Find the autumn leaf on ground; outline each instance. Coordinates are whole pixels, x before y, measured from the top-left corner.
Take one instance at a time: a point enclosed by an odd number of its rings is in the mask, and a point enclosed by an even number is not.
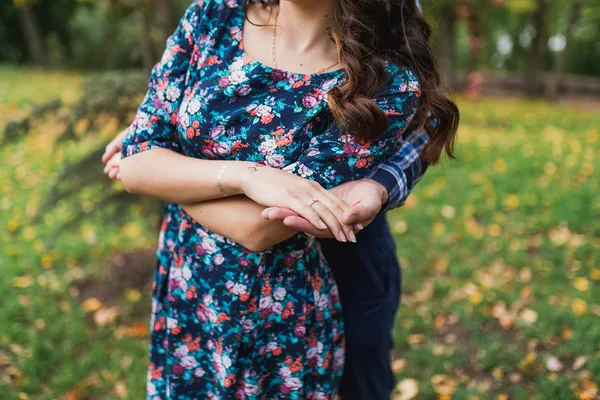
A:
[[[94,312],[98,310],[102,307],[102,305],[101,301],[96,298],[88,298],[83,302],[81,306],[84,311],[87,312]]]
[[[26,275],[18,277],[17,277],[13,279],[13,286],[17,288],[26,288],[30,286],[33,282],[33,279],[31,275]]]
[[[521,312],[520,317],[521,321],[525,324],[529,326],[533,325],[537,320],[538,318],[538,314],[536,311],[529,309],[525,309]]]
[[[446,375],[440,374],[432,376],[431,381],[435,391],[440,395],[452,396],[456,390],[456,381],[451,377]]]
[[[410,345],[413,346],[417,346],[424,342],[425,340],[425,336],[421,334],[411,334],[413,335],[409,335],[407,340]]]
[[[94,313],[94,320],[96,324],[100,327],[105,327],[105,326],[114,322],[118,314],[118,311],[116,307],[112,307],[108,308],[101,308]]]
[[[586,364],[587,360],[587,358],[583,356],[578,356],[573,363],[572,368],[575,372],[576,371],[580,369]]]
[[[573,312],[576,316],[580,316],[586,313],[587,309],[587,303],[584,301],[580,299],[573,299],[571,303],[571,307]]]
[[[414,398],[418,395],[419,391],[419,385],[416,379],[411,378],[407,378],[402,380],[397,384],[396,389],[401,393],[393,398],[395,400],[410,400]]]
[[[547,357],[546,362],[546,367],[549,371],[556,372],[560,371],[563,369],[563,365],[561,361],[556,357],[551,355],[551,356]]]
[[[147,324],[142,322],[138,322],[130,326],[121,326],[117,329],[115,333],[117,337],[123,337],[142,338],[148,336],[149,332],[149,328]]]
[[[113,388],[113,393],[116,397],[121,398],[126,398],[127,396],[127,389],[125,383],[121,381],[117,381],[119,382],[116,382]]]
[[[588,280],[587,279],[582,277],[577,277],[573,282],[574,287],[580,292],[584,292],[588,291],[590,285]]]
[[[408,362],[404,359],[396,359],[392,361],[392,371],[396,374],[398,373],[406,367],[407,363]]]
[[[142,296],[139,290],[135,289],[127,289],[125,292],[125,296],[127,300],[133,303],[136,303],[140,301]]]
[[[523,370],[526,369],[534,363],[537,357],[536,353],[530,352],[519,362],[519,368]]]

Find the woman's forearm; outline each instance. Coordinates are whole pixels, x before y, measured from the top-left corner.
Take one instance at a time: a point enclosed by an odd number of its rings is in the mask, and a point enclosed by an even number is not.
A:
[[[217,177],[227,163],[227,167],[222,174],[221,184],[224,191],[227,195],[242,194],[241,175],[253,163],[238,161],[204,160],[185,156],[170,150],[157,148],[132,155],[123,159],[120,166],[120,178],[126,189],[131,193],[142,195],[173,203],[193,203],[225,197],[218,185]]]
[[[307,220],[316,228],[322,230],[329,229],[340,241],[353,240],[352,227],[342,223],[344,210],[349,207],[339,197],[323,188],[320,184],[279,169],[245,161],[205,160],[185,156],[173,150],[151,147],[121,159],[119,164],[120,178],[128,192],[146,196],[177,204],[194,204],[243,194],[253,206],[255,220],[252,227],[258,238],[251,238],[253,243],[273,245],[281,241],[282,232],[287,232],[285,237],[291,236],[294,232],[272,222],[262,220],[260,214],[262,210],[259,205],[267,207],[282,207],[290,209]],[[225,231],[224,236],[231,237],[234,241],[240,242]],[[228,218],[232,216],[225,211],[220,212]]]
[[[270,221],[262,219],[261,214],[264,207],[244,196],[233,196],[220,199],[191,204],[181,204],[182,208],[196,221],[206,228],[232,240],[252,251],[262,251],[289,238],[298,232],[285,226],[279,221]]]

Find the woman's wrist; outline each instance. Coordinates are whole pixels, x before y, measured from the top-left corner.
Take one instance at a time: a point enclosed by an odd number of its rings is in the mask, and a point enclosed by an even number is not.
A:
[[[222,174],[220,179],[222,191],[224,191],[227,196],[244,194],[248,185],[246,177],[250,176],[254,169],[257,169],[256,163],[243,161],[232,161],[227,163],[227,166]]]

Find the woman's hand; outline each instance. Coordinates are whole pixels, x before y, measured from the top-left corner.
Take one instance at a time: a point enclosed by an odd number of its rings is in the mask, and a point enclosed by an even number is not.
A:
[[[347,182],[329,190],[340,198],[346,203],[351,205],[346,209],[343,215],[343,222],[347,224],[355,224],[355,232],[370,224],[380,211],[382,206],[387,200],[387,191],[383,186],[376,182],[369,179],[363,179],[355,181]],[[287,208],[271,207],[264,210],[262,213],[263,218],[270,220],[279,220],[289,227],[303,232],[311,236],[321,238],[329,238],[333,237],[329,230],[316,230],[310,223],[295,212]]]
[[[104,169],[104,173],[106,173],[110,179],[120,179],[120,170],[121,156],[120,152],[115,152],[112,156],[106,163]]]
[[[264,166],[249,167],[248,172],[242,173],[248,179],[242,180],[240,175],[242,193],[249,198],[266,207],[277,207],[289,209],[308,221],[316,228],[321,231],[331,231],[336,239],[343,242],[349,241],[356,242],[356,237],[352,226],[342,223],[344,212],[348,209],[348,205],[340,198],[333,193],[326,190],[318,183],[302,178],[281,170]]]
[[[106,164],[104,169],[104,173],[105,173],[112,179],[120,179],[119,174],[119,169],[121,158],[121,153],[123,142],[129,131],[129,128],[122,130],[106,147],[104,153],[102,156],[102,162]]]
[[[102,163],[106,163],[113,158],[114,155],[121,152],[122,148],[123,142],[125,138],[129,132],[129,127],[123,130],[106,146],[105,151],[102,157]]]

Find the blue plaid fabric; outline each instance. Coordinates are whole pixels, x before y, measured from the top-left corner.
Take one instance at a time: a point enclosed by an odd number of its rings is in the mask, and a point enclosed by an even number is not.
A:
[[[388,190],[388,201],[382,208],[382,212],[386,212],[394,208],[402,206],[415,186],[423,176],[428,166],[420,157],[425,144],[429,141],[429,136],[424,129],[414,129],[405,135],[402,146],[396,155],[387,161],[379,165],[371,174],[369,178],[383,185]]]

